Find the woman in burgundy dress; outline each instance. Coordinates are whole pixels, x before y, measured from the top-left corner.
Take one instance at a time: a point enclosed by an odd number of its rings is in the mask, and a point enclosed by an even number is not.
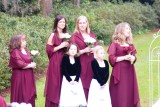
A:
[[[16,35],[11,38],[9,45],[10,58],[9,63],[9,68],[10,66],[12,70],[11,83],[11,99],[10,97],[11,102],[15,102],[22,103],[20,102],[31,103],[32,105],[32,107],[35,107],[36,89],[35,80],[33,70],[33,68],[36,68],[36,63],[32,61],[30,54],[30,53],[26,48],[26,36],[22,34],[18,35]]]
[[[80,54],[81,69],[81,73],[80,77],[82,82],[83,88],[85,93],[86,101],[88,100],[88,94],[91,81],[93,77],[93,74],[91,66],[91,62],[94,58],[93,56],[92,49],[89,45],[88,47],[84,40],[89,37],[91,37],[95,39],[96,41],[96,38],[93,32],[90,31],[88,20],[85,16],[81,16],[77,18],[75,30],[73,35],[72,36],[72,40],[70,41],[76,44],[77,44],[80,49],[79,56]],[[94,45],[97,45],[98,44],[97,40],[95,43],[94,41]]]
[[[139,97],[138,86],[136,76],[135,67],[134,69],[134,64],[136,60],[136,50],[132,42],[132,36],[131,29],[128,23],[124,22],[122,23],[121,23],[116,26],[115,31],[112,37],[113,41],[110,45],[108,51],[109,57],[109,61],[112,67],[113,67],[111,76],[110,81],[110,93],[111,97],[112,107],[140,107],[140,101]]]
[[[66,20],[62,15],[57,15],[54,22],[53,32],[48,39],[46,47],[46,51],[49,59],[48,71],[47,72],[45,88],[45,96],[46,98],[45,107],[58,107],[60,98],[61,85],[62,81],[62,75],[60,67],[61,61],[64,54],[65,53],[64,48],[68,46],[69,44],[68,42],[64,41],[64,38],[70,34],[67,33]]]

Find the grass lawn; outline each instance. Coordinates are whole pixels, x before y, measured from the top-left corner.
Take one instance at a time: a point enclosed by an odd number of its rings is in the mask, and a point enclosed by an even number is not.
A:
[[[141,107],[149,107],[149,73],[148,66],[149,46],[153,38],[153,34],[157,33],[155,32],[148,32],[148,33],[140,35],[135,36],[134,39],[134,43],[137,50],[137,61],[135,65],[136,69],[138,82],[139,86],[139,91],[141,103]],[[41,78],[43,79],[38,80],[36,84],[37,84],[37,98],[36,103],[37,107],[44,107],[45,99],[43,96],[44,90],[45,78]],[[157,98],[158,87],[154,87],[154,100],[158,99]],[[154,78],[157,78],[157,72],[158,71],[154,72]],[[160,47],[160,42],[155,41],[157,42],[153,45],[159,45]],[[158,86],[157,81],[154,81],[154,86]],[[9,96],[7,96],[6,99],[9,103]],[[107,47],[106,48],[107,50]]]

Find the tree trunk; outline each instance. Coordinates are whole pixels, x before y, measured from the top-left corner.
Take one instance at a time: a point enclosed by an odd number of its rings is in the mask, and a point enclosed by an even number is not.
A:
[[[80,0],[74,0],[74,5],[77,5],[79,8],[80,4]]]
[[[1,1],[4,6],[5,10],[7,9],[8,4],[8,0],[3,0]]]
[[[51,14],[52,12],[53,5],[52,4],[52,0],[39,0],[40,8],[41,8],[41,12],[43,16],[47,16]]]

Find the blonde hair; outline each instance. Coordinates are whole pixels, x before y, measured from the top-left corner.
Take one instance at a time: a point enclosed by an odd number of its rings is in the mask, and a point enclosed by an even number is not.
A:
[[[88,20],[86,16],[79,16],[76,21],[76,24],[74,32],[75,34],[76,32],[80,33],[79,30],[79,26],[78,28],[79,22],[82,18],[83,19],[86,20],[87,26],[86,31],[89,35],[90,33],[90,29]]]
[[[12,36],[9,42],[8,48],[9,52],[11,52],[15,49],[17,48],[18,49],[22,48],[21,47],[21,41],[22,37],[26,37],[26,35],[22,34],[19,34]]]
[[[104,46],[97,45],[96,47],[95,45],[94,52],[94,58],[97,59],[97,54],[99,50],[103,50],[105,52],[104,48],[102,47]]]
[[[119,24],[118,24],[115,29],[114,33],[112,37],[112,40],[117,42],[121,44],[123,44],[125,42],[129,44],[133,44],[133,40],[130,26],[127,22],[123,22]],[[128,26],[130,28],[130,32],[129,37],[126,38],[124,34],[124,31],[126,26]]]

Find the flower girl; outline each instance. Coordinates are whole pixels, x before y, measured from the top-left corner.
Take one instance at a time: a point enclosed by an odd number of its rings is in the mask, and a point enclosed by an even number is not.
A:
[[[86,102],[84,93],[82,85],[80,78],[81,69],[80,60],[78,56],[77,58],[78,48],[76,44],[70,44],[67,50],[67,54],[64,55],[62,59],[61,65],[63,76],[62,86],[61,89],[60,102],[59,107],[74,107],[85,106],[87,105]]]
[[[105,52],[103,47],[101,46],[96,46],[94,49],[94,58],[96,58],[92,61],[91,66],[92,64],[92,68],[94,75],[94,76],[91,82],[89,93],[88,103],[87,107],[111,107],[111,102],[110,98],[109,87],[107,83],[107,81],[109,77],[109,66],[107,60],[104,59],[105,55]]]

